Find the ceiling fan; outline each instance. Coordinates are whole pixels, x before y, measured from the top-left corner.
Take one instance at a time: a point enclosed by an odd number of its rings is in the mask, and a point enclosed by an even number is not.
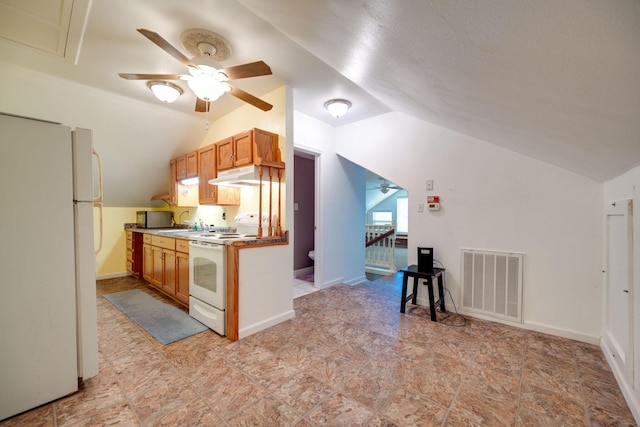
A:
[[[385,179],[380,177],[379,179],[383,181],[380,185],[375,187],[369,188],[366,190],[374,190],[378,189],[384,194],[388,193],[388,191],[392,189],[396,190],[400,190],[403,188],[389,182]]]
[[[264,111],[270,111],[272,105],[228,83],[231,80],[268,75],[272,74],[270,67],[262,61],[254,62],[231,67],[223,68],[220,62],[230,58],[231,50],[229,43],[219,35],[211,31],[200,29],[187,30],[180,35],[184,47],[195,57],[189,59],[157,33],[144,29],[136,29],[140,33],[188,68],[189,74],[145,74],[119,73],[120,77],[129,80],[185,80],[197,97],[194,111],[201,112],[207,112],[210,108],[210,104],[224,94],[228,93]]]

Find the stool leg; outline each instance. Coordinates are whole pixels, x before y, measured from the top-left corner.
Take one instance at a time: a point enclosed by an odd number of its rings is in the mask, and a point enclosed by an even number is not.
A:
[[[406,298],[408,277],[407,275],[403,273],[402,291],[401,298],[400,312],[405,314]]]
[[[426,278],[427,283],[429,300],[430,314],[431,320],[436,322],[435,303],[434,296],[433,285],[431,277],[430,276],[427,280]]]
[[[442,312],[446,312],[445,305],[445,298],[443,282],[443,276],[444,272],[438,276],[438,289],[440,297],[440,311]]]
[[[418,277],[414,276],[413,279],[413,287],[412,304],[415,305],[417,304],[417,297],[419,280]]]

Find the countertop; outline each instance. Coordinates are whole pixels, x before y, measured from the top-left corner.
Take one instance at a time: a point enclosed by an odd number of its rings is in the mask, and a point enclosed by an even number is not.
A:
[[[126,228],[127,231],[149,234],[158,235],[180,239],[189,240],[195,240],[202,235],[211,235],[216,233],[214,233],[201,230],[196,230],[185,228],[150,229],[138,228],[132,227],[134,228]],[[265,236],[251,240],[230,240],[225,242],[225,244],[230,245],[244,246],[251,245],[280,244],[288,242],[288,232],[285,232],[282,237],[272,236],[271,237]]]

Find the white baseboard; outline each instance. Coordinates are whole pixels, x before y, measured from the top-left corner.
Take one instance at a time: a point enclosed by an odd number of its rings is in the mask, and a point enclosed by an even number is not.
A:
[[[105,275],[100,275],[96,276],[96,280],[100,280],[116,278],[129,276],[133,275],[130,272],[126,271],[124,272],[107,274]]]
[[[596,345],[600,345],[600,337],[581,333],[580,332],[568,330],[525,320],[524,323],[514,322],[485,315],[474,312],[469,312],[460,307],[458,310],[460,314],[511,326],[518,328],[534,331],[565,338]],[[417,299],[420,304],[428,304],[428,300]],[[454,309],[451,305],[447,303],[447,310]]]
[[[329,281],[322,283],[319,287],[317,282],[313,285],[315,286],[321,288],[319,289],[323,289],[339,284],[344,283],[344,279],[345,278],[342,277]]]
[[[308,274],[314,272],[314,267],[312,266],[303,268],[295,270],[294,271],[294,277],[303,275]]]
[[[356,285],[368,281],[366,277],[366,276],[363,275],[347,281],[343,282],[344,283],[348,285]]]
[[[239,339],[241,339],[251,335],[275,325],[295,317],[295,310],[291,310],[284,313],[278,315],[239,329],[238,333]]]
[[[633,415],[636,422],[640,425],[640,402],[633,389],[627,381],[624,372],[621,371],[618,365],[613,358],[613,351],[608,347],[605,338],[600,343],[600,347],[607,361],[609,366],[613,373],[627,403]]]

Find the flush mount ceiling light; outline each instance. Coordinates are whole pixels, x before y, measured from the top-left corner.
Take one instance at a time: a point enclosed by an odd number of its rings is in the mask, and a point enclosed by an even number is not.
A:
[[[169,82],[161,81],[149,81],[147,85],[158,99],[163,102],[167,103],[171,103],[175,101],[183,93],[182,89],[178,86]]]
[[[351,106],[351,102],[347,100],[343,99],[333,99],[325,102],[324,106],[333,117],[339,118],[343,116]]]

